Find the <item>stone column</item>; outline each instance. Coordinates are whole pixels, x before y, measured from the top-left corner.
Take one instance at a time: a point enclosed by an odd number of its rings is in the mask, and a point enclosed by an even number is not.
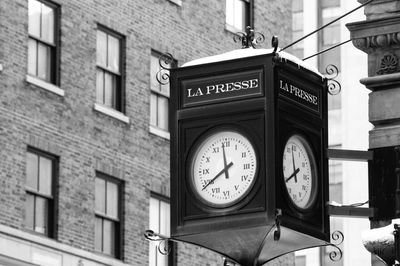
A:
[[[371,228],[380,228],[380,233],[385,227],[389,235],[385,239],[387,246],[379,246],[379,240],[369,245],[369,250],[385,259],[388,265],[392,265],[394,257],[394,243],[392,232],[393,225],[389,225],[393,219],[400,217],[396,210],[400,207],[396,200],[396,187],[400,182],[395,170],[400,163],[396,160],[396,154],[395,147],[400,145],[400,68],[399,64],[400,52],[400,0],[375,0],[364,7],[364,12],[367,20],[346,24],[351,33],[352,42],[354,46],[368,54],[368,77],[359,80],[371,91],[369,98],[369,120],[375,127],[370,131],[369,140],[370,149],[374,151],[374,159],[369,165],[369,193],[370,207],[376,208],[375,214],[371,221]],[[362,5],[369,0],[357,0]]]

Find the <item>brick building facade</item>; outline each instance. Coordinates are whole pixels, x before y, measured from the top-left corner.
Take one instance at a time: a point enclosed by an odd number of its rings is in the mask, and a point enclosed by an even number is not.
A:
[[[168,129],[163,112],[168,91],[151,93],[155,78],[151,73],[152,58],[159,52],[171,52],[180,65],[187,61],[240,48],[232,39],[234,29],[242,24],[227,25],[227,4],[238,2],[247,10],[253,10],[248,17],[256,29],[266,34],[266,41],[262,46],[267,48],[272,34],[278,35],[282,44],[288,43],[291,37],[290,1],[255,0],[251,3],[246,1],[153,0],[149,1],[125,0],[114,1],[98,0],[81,1],[75,0],[6,0],[0,2],[0,211],[0,265],[149,265],[152,254],[142,232],[149,228],[150,215],[166,218],[169,193],[169,150]],[[221,265],[220,256],[200,248],[179,244],[175,250],[174,265]],[[154,212],[150,209],[151,201],[160,208]]]

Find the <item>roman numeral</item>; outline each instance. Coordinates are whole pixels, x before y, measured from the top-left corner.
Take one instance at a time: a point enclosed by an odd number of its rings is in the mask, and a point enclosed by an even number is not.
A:
[[[242,158],[245,158],[247,154],[245,153],[247,152],[242,152]]]
[[[228,197],[230,193],[229,191],[223,191],[223,193],[224,197]]]
[[[236,185],[234,186],[235,190],[238,190],[239,186],[240,185]]]
[[[243,164],[243,168],[244,170],[249,169],[250,169],[250,163],[246,163],[248,164]]]
[[[209,169],[203,169],[202,173],[204,174],[202,175],[209,174]]]
[[[219,153],[219,147],[215,147],[214,149],[213,147],[213,153]]]
[[[220,193],[220,188],[219,187],[217,188],[212,188],[212,193]]]
[[[248,176],[249,175],[243,175],[242,174],[241,179],[242,182],[247,180]]]
[[[224,143],[223,141],[223,146],[226,147],[230,147],[230,141],[225,141]]]
[[[209,163],[210,161],[210,157],[206,157],[206,163]]]

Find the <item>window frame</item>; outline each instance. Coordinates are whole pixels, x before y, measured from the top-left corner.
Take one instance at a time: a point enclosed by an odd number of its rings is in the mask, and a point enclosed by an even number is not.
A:
[[[171,250],[169,254],[167,255],[168,257],[168,266],[173,266],[177,265],[177,247],[176,243],[172,242],[168,244],[171,245]],[[150,202],[151,198],[155,199],[159,201],[159,206],[161,202],[167,203],[169,206],[170,208],[170,198],[161,194],[151,191],[150,190],[149,205],[149,214],[150,212]],[[152,243],[149,242],[149,249]],[[158,211],[159,215],[160,213],[160,209],[159,207]],[[150,216],[148,222],[150,223]],[[161,232],[157,232],[155,233],[159,233]],[[158,250],[155,252],[159,252]]]
[[[97,178],[104,180],[106,183],[109,182],[117,185],[118,197],[117,196],[118,203],[118,207],[117,214],[118,218],[116,218],[100,212],[96,210],[96,205],[94,208],[94,215],[95,219],[100,219],[110,221],[115,223],[115,228],[114,237],[115,245],[114,256],[110,254],[105,253],[102,247],[102,250],[98,250],[94,247],[95,252],[118,259],[123,259],[123,242],[124,238],[123,233],[123,211],[124,209],[123,200],[124,182],[121,180],[101,172],[97,171],[96,170],[95,183]],[[104,235],[102,231],[101,239],[102,237],[102,246],[103,246]],[[94,241],[96,238],[96,230],[94,233]],[[96,184],[95,186],[95,196],[96,194]],[[104,196],[106,197],[107,193],[105,189],[106,194]]]
[[[247,26],[254,28],[254,0],[232,0],[235,1],[245,2],[245,7],[247,7],[247,18],[243,19],[245,20],[245,25],[243,25],[243,29],[238,28],[234,25],[229,24],[227,21],[227,0],[225,0],[225,29],[233,33],[241,32],[245,32]],[[234,22],[237,19],[233,14],[233,16]]]
[[[60,86],[60,67],[61,47],[60,43],[61,19],[61,9],[60,5],[51,1],[45,0],[28,0],[28,10],[29,8],[29,1],[35,1],[45,5],[54,10],[54,27],[53,31],[54,37],[54,43],[50,43],[47,41],[40,38],[29,33],[29,20],[28,22],[28,43],[30,39],[35,41],[38,45],[40,43],[45,45],[46,47],[50,47],[50,52],[52,59],[49,64],[50,72],[50,79],[46,80],[41,78],[36,74],[35,75],[28,72],[28,68],[27,71],[28,75],[35,78],[47,83],[51,84],[55,86]],[[36,73],[38,68],[38,62],[37,58],[36,59]],[[36,49],[36,57],[38,53]],[[29,19],[29,13],[27,18]],[[29,57],[29,51],[27,56]]]
[[[48,233],[41,233],[33,229],[26,227],[26,203],[25,206],[25,215],[24,228],[29,231],[41,235],[46,236],[53,239],[56,239],[58,210],[57,208],[58,204],[58,192],[57,190],[59,166],[59,157],[39,149],[28,146],[26,153],[26,157],[30,153],[35,154],[39,158],[38,162],[40,162],[40,157],[46,158],[50,160],[52,165],[51,180],[52,182],[50,187],[51,191],[51,195],[44,194],[30,187],[25,182],[25,192],[27,196],[29,194],[35,197],[45,198],[48,203],[48,210],[47,219]],[[28,175],[27,170],[25,170],[26,182]],[[32,210],[35,214],[36,209]],[[33,206],[36,208],[36,205]],[[27,167],[27,160],[26,165]]]
[[[103,84],[103,98],[102,102],[97,102],[97,77],[95,78],[96,82],[95,87],[96,91],[96,103],[102,105],[106,107],[114,110],[123,114],[125,114],[125,81],[126,77],[125,73],[125,69],[126,51],[125,52],[126,44],[126,37],[123,35],[101,24],[97,24],[96,33],[96,76],[99,69],[104,73],[107,73],[113,76],[117,77],[117,82],[115,93],[115,106],[109,106],[105,104],[104,97],[104,81]],[[97,59],[97,35],[98,31],[101,31],[107,35],[107,38],[109,35],[119,40],[119,73],[105,66],[98,64]],[[107,51],[106,57],[108,57],[108,49]],[[108,41],[107,46],[108,48]]]

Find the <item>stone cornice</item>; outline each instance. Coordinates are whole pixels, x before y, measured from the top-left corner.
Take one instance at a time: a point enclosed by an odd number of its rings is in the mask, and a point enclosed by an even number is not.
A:
[[[350,23],[346,25],[351,32],[350,36],[355,47],[367,53],[371,53],[374,49],[388,47],[388,46],[400,48],[400,16],[390,17],[391,18],[369,20],[358,22]]]

